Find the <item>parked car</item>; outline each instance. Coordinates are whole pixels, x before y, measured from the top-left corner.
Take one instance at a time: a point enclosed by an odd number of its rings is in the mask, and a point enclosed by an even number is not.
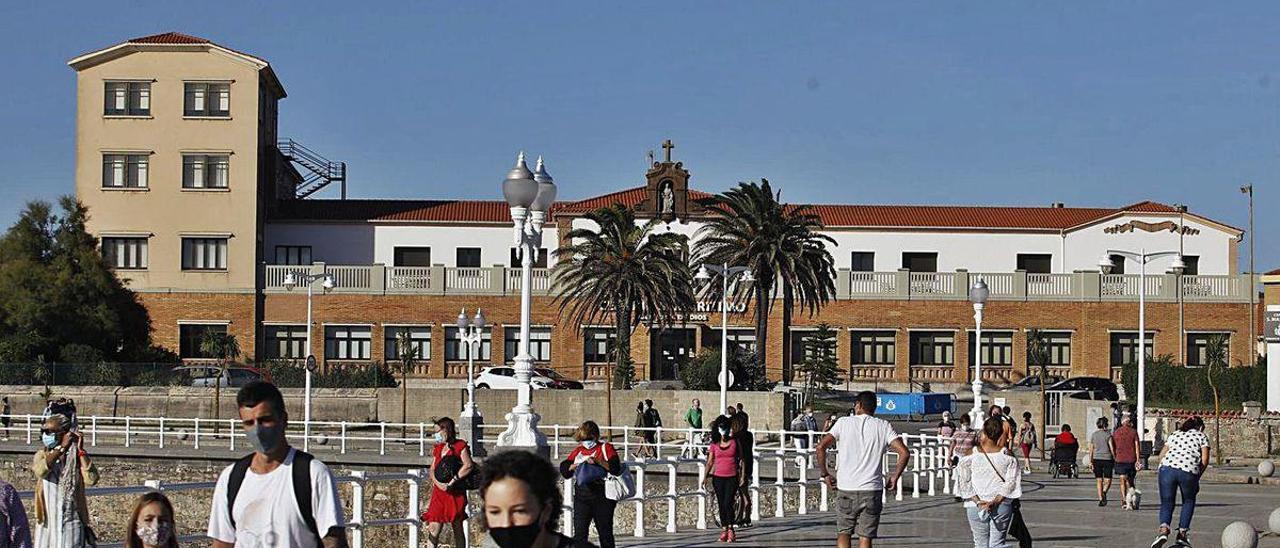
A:
[[[535,368],[534,373],[550,379],[554,382],[547,388],[564,389],[584,389],[583,383],[569,379],[551,368]]]
[[[1037,391],[1040,389],[1041,381],[1039,374],[1031,374],[1014,383],[1002,387],[998,390],[1005,391],[1023,391],[1028,390]],[[1049,375],[1046,378],[1046,390],[1050,385],[1063,381],[1061,377]]]
[[[515,378],[514,366],[496,366],[482,368],[475,379],[476,389],[507,389],[511,390],[518,389],[518,384]],[[558,388],[555,380],[540,373],[536,368],[530,379],[532,389],[541,389]]]
[[[185,380],[190,379],[189,387],[212,387],[218,384],[224,387],[242,387],[254,381],[263,380],[269,382],[274,382],[269,373],[251,366],[231,366],[226,368],[225,373],[219,379],[219,367],[210,365],[202,365],[198,366],[184,366],[176,367],[171,371],[186,384]]]
[[[1098,377],[1073,377],[1051,385],[1046,390],[1053,391],[1072,392],[1071,397],[1096,400],[1115,401],[1120,400],[1118,386],[1110,379]]]

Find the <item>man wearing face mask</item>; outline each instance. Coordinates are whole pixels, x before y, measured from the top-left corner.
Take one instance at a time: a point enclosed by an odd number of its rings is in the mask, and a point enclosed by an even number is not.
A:
[[[220,476],[215,489],[207,535],[212,538],[214,548],[250,547],[347,548],[342,507],[334,476],[326,465],[306,453],[290,447],[285,435],[288,416],[282,394],[273,384],[257,381],[244,386],[237,395],[238,413],[248,442],[255,451],[225,469]]]

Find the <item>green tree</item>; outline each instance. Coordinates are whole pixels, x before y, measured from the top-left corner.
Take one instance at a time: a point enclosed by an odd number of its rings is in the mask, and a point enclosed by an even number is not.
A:
[[[686,390],[719,390],[718,378],[721,366],[721,354],[719,348],[704,348],[691,359],[682,359],[678,368],[679,377]]]
[[[150,321],[146,311],[137,298],[105,263],[95,238],[84,228],[88,218],[88,210],[71,196],[59,199],[59,212],[45,201],[29,202],[18,219],[0,239],[0,361],[33,361],[40,356],[55,359],[93,355],[109,361],[135,361],[138,357],[153,354],[150,338]]]
[[[816,332],[811,336],[804,339],[804,359],[797,366],[797,372],[803,380],[804,388],[803,403],[811,402],[816,391],[826,391],[839,382],[841,371],[838,358],[836,331],[826,322],[818,324]]]
[[[213,407],[215,417],[215,421],[220,418],[220,391],[222,384],[227,376],[227,370],[230,364],[240,356],[241,350],[237,338],[233,335],[221,331],[205,330],[199,342],[199,349],[202,354],[217,359],[218,375],[214,384],[215,392]]]
[[[656,233],[657,219],[638,225],[633,211],[620,204],[589,212],[585,217],[595,227],[572,229],[565,237],[568,244],[556,250],[557,263],[553,271],[553,281],[562,316],[566,316],[579,330],[585,325],[603,323],[610,316],[615,327],[615,365],[608,374],[606,396],[607,422],[611,424],[613,376],[626,366],[631,351],[630,334],[642,322],[651,326],[669,326],[694,308],[692,275],[686,260],[689,251],[687,236],[671,232]]]
[[[1046,427],[1046,416],[1047,410],[1045,389],[1048,378],[1047,369],[1050,359],[1049,341],[1047,335],[1039,329],[1030,329],[1027,334],[1027,353],[1028,375],[1034,374],[1039,375],[1040,409],[1038,415],[1038,433],[1042,438]],[[1044,458],[1045,448],[1043,442],[1038,442],[1042,459]]]
[[[1228,345],[1229,339],[1227,335],[1217,334],[1208,337],[1206,349],[1206,363],[1205,369],[1206,379],[1212,392],[1214,405],[1214,452],[1217,465],[1222,465],[1222,457],[1220,441],[1221,403],[1218,382],[1221,375],[1228,365],[1229,349]]]
[[[788,385],[792,380],[790,325],[794,309],[797,305],[813,315],[834,296],[835,267],[827,245],[835,246],[833,238],[819,232],[824,225],[809,205],[783,204],[766,179],[758,183],[746,182],[712,198],[707,207],[714,215],[699,231],[695,262],[750,267],[756,281],[749,287],[739,286],[732,298],[739,302],[754,301],[757,345],[767,349],[769,315],[779,290],[782,298],[782,382]],[[717,300],[721,290],[719,284],[710,284],[708,290]],[[760,354],[761,368],[765,358]]]

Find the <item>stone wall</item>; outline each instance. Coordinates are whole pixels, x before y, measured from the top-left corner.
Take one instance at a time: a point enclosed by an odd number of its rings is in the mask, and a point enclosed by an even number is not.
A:
[[[313,391],[313,421],[389,422],[428,422],[440,416],[458,417],[466,397],[465,390],[445,388],[409,388],[405,394],[398,388],[378,389],[317,389]],[[205,388],[169,387],[54,387],[53,395],[74,398],[80,415],[193,418],[213,418],[214,390]],[[653,399],[666,427],[684,426],[683,415],[693,398],[699,398],[708,419],[715,414],[719,399],[718,392],[669,390],[627,390],[613,392],[613,425],[634,425],[636,403],[644,399]],[[542,424],[575,425],[590,418],[604,424],[606,413],[606,392],[602,390],[540,390],[534,392],[534,409],[542,415]],[[742,402],[756,429],[781,429],[786,423],[786,395],[768,392],[729,392],[730,403]],[[500,423],[515,403],[516,392],[509,390],[476,390],[476,402],[487,423]],[[9,395],[15,414],[38,414],[44,407],[43,386],[0,386],[0,394]],[[293,419],[302,419],[303,389],[282,389]],[[223,389],[218,417],[227,418],[236,417],[235,389]],[[407,418],[403,415],[402,406],[407,407]]]

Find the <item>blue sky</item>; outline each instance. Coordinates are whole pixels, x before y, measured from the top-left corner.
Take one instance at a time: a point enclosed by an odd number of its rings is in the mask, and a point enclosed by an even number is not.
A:
[[[1188,204],[1193,211],[1245,228],[1248,208],[1237,187],[1252,182],[1257,191],[1258,270],[1280,267],[1280,102],[1280,3],[1108,2],[855,3],[851,2],[528,2],[368,3],[311,1],[304,3],[68,2],[11,4],[0,19],[0,50],[7,52],[6,85],[0,86],[0,223],[9,224],[25,201],[73,191],[74,74],[64,63],[75,55],[134,37],[175,29],[269,59],[290,95],[281,105],[280,132],[349,165],[352,197],[499,199],[499,184],[518,148],[545,155],[566,199],[584,197],[642,183],[646,152],[669,136],[700,190],[720,190],[740,180],[768,178],[795,202],[1073,205],[1116,206],[1145,199]]]

